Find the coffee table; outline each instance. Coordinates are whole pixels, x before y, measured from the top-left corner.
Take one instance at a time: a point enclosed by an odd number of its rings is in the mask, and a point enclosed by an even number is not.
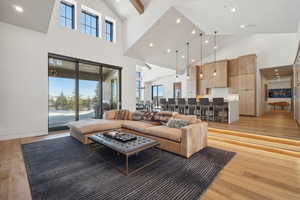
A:
[[[116,166],[113,166],[116,168],[121,172],[127,176],[132,174],[158,161],[160,158],[161,151],[159,147],[160,143],[152,139],[141,136],[136,135],[122,131],[120,131],[127,134],[134,135],[137,139],[132,141],[126,142],[121,142],[103,135],[103,133],[98,133],[88,137],[95,144],[99,144],[104,146],[116,152],[125,156],[125,170],[122,169]],[[154,158],[150,160],[152,161],[146,163],[130,172],[129,171],[129,159],[131,156],[139,154],[141,152],[149,149],[153,149],[157,151],[158,151],[158,156],[154,156]]]

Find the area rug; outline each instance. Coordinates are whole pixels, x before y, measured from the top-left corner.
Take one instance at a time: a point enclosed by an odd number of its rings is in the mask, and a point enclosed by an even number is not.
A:
[[[111,166],[111,162],[107,160],[105,150],[101,151],[93,151],[85,145],[70,137],[66,137],[56,139],[43,141],[22,145],[23,153],[33,200],[107,200],[143,200],[159,200],[157,199],[168,200],[180,199],[187,200],[194,200],[199,199],[212,182],[217,175],[236,153],[221,150],[216,148],[208,147],[193,155],[190,159],[186,159],[177,155],[163,151],[162,152],[160,161],[153,164],[132,175],[128,176],[123,175],[116,169]],[[143,153],[137,156],[143,157]]]

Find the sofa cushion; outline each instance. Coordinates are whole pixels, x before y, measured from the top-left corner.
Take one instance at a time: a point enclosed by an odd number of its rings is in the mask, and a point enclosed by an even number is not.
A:
[[[196,115],[188,115],[176,114],[174,117],[174,118],[183,120],[187,121],[189,125],[192,124],[198,123],[200,121],[198,120]]]
[[[124,128],[130,129],[133,130],[140,132],[145,133],[145,129],[150,127],[154,127],[156,125],[153,125],[153,124],[140,121],[123,121],[122,126]]]
[[[103,131],[112,129],[116,129],[121,128],[121,123],[122,125],[123,121],[113,120],[92,119],[91,119],[87,120],[82,120],[68,123],[68,125],[71,129],[75,129],[81,133],[83,134],[87,134],[99,131]]]
[[[164,123],[168,122],[168,121],[172,116],[173,118],[174,112],[162,111],[163,112],[159,112],[155,114],[154,119],[154,120],[158,121],[162,123]]]
[[[162,138],[168,139],[176,142],[180,142],[181,140],[181,129],[166,127],[168,126],[154,126],[156,127],[151,127],[146,129],[146,134],[153,135],[151,136],[156,136]]]

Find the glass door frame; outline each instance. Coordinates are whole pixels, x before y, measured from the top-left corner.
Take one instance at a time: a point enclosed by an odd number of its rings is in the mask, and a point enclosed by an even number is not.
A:
[[[63,60],[73,62],[75,63],[75,105],[76,103],[75,112],[75,121],[79,121],[79,83],[80,79],[79,78],[79,65],[80,63],[85,64],[97,66],[99,67],[100,77],[99,82],[100,80],[100,103],[101,109],[100,118],[101,120],[104,113],[103,112],[103,82],[102,84],[103,78],[103,68],[108,68],[116,70],[118,70],[119,90],[119,96],[118,109],[122,109],[122,67],[108,64],[95,62],[87,60],[65,56],[57,54],[52,53],[48,53],[48,70],[49,68],[49,60],[50,58]],[[48,76],[48,131],[52,131],[65,130],[69,128],[66,126],[52,127],[51,129],[49,126],[49,73]]]

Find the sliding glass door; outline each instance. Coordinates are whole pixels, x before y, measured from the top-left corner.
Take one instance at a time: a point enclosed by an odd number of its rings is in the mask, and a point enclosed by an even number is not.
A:
[[[67,123],[73,121],[99,118],[103,118],[103,113],[108,110],[117,109],[121,108],[120,84],[121,76],[121,68],[88,61],[55,55],[49,55],[48,65],[49,95],[48,107],[49,111],[48,118],[49,130],[58,130],[67,128]]]
[[[103,67],[103,77],[102,81],[103,89],[103,110],[104,112],[110,110],[118,109],[120,107],[119,98],[120,94],[119,93],[120,89],[119,82],[120,82],[119,77],[119,70]]]
[[[61,127],[65,126],[69,122],[75,120],[76,110],[75,106],[76,102],[75,95],[75,89],[76,67],[76,63],[68,61],[65,61],[60,59],[50,58],[49,61],[49,67],[48,71],[49,81],[49,99],[48,103],[49,115],[49,128]]]
[[[80,120],[84,119],[101,118],[101,96],[100,92],[101,82],[101,69],[99,66],[95,65],[91,65],[79,63],[79,118]]]

